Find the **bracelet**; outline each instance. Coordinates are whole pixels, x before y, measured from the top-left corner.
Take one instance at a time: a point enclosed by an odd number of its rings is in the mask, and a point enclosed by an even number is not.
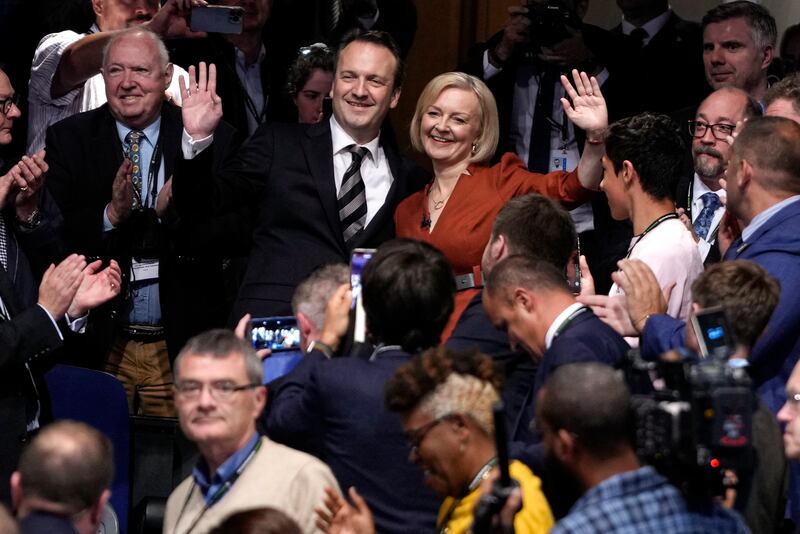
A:
[[[646,314],[645,316],[641,317],[636,321],[633,323],[634,329],[636,329],[640,334],[642,333],[647,321],[651,316],[653,314]],[[637,326],[639,323],[643,323],[642,328],[638,328]]]
[[[586,143],[597,146],[598,145],[602,145],[606,142],[605,141],[604,139],[591,139],[587,137],[586,139]]]
[[[306,355],[315,350],[323,353],[327,358],[332,358],[334,352],[332,348],[325,343],[318,340],[314,340],[309,343],[306,351]]]

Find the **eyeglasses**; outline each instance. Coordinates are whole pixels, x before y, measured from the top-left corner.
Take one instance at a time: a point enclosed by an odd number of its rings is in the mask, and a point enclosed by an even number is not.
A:
[[[329,47],[323,43],[313,43],[313,44],[299,48],[298,54],[302,56],[308,55],[315,52],[329,53],[330,51]]]
[[[796,393],[792,395],[787,395],[786,405],[796,414],[800,414],[800,393]]]
[[[231,399],[236,392],[256,388],[261,386],[261,384],[249,384],[239,385],[233,382],[225,380],[212,382],[208,385],[211,395],[216,401],[226,401]],[[199,398],[205,384],[195,381],[181,381],[174,385],[175,392],[186,400],[193,400]]]
[[[701,138],[705,135],[707,130],[710,128],[715,139],[724,141],[732,134],[735,129],[734,125],[721,123],[715,124],[711,124],[701,121],[689,120],[688,123],[689,134],[696,138]]]
[[[12,106],[18,106],[19,100],[19,94],[15,94],[5,99],[0,99],[0,112],[5,115],[9,112]]]
[[[455,414],[449,413],[435,419],[427,423],[416,429],[406,432],[406,437],[412,448],[412,452],[416,453],[421,443],[429,432],[440,423],[453,416]]]

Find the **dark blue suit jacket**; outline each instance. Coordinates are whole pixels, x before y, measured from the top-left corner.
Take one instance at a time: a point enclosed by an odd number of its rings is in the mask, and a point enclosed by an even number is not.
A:
[[[772,412],[776,414],[785,401],[784,387],[800,355],[800,256],[800,235],[797,231],[800,226],[800,202],[795,202],[776,213],[744,244],[739,240],[735,241],[726,253],[724,260],[743,259],[750,260],[760,265],[779,281],[781,288],[780,300],[763,334],[752,350],[749,358],[751,375],[762,398]],[[642,356],[656,355],[684,344],[686,323],[667,317],[656,316],[648,320],[642,338]]]
[[[489,319],[483,306],[482,292],[476,294],[462,313],[451,335],[445,343],[448,348],[459,350],[476,349],[491,357],[503,371],[504,378],[501,396],[504,404],[507,424],[506,428],[512,431],[533,382],[537,365],[530,355],[523,350],[512,350],[507,334],[495,328]]]
[[[423,483],[422,471],[409,461],[410,447],[404,435],[398,415],[384,409],[384,385],[398,367],[409,360],[411,355],[400,350],[385,350],[370,361],[352,357],[327,360],[318,353],[307,355],[278,388],[265,423],[270,438],[319,455],[331,468],[343,491],[353,485],[370,505],[376,521],[377,532],[386,533],[428,532],[433,531],[440,500]]]

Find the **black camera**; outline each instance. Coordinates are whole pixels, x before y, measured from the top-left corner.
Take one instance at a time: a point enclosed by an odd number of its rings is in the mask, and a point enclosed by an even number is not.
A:
[[[531,51],[536,54],[544,47],[549,47],[570,37],[575,31],[579,31],[583,22],[564,0],[530,0],[527,5],[530,22],[529,31],[531,47]]]
[[[711,358],[699,360],[696,355],[685,351],[665,353],[655,362],[642,361],[637,351],[631,351],[625,369],[627,381],[632,391],[632,403],[635,419],[635,444],[637,454],[642,461],[653,466],[689,497],[704,498],[723,494],[726,486],[723,482],[728,469],[742,474],[749,473],[753,467],[752,422],[755,400],[746,368],[730,366],[724,358]]]

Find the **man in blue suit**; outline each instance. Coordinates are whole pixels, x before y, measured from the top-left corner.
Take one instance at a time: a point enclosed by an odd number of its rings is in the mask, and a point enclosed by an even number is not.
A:
[[[748,121],[734,143],[727,171],[727,209],[745,225],[742,235],[729,246],[724,256],[724,260],[747,259],[759,264],[780,282],[781,292],[779,303],[763,334],[749,355],[751,375],[763,400],[774,414],[785,402],[785,385],[800,354],[800,308],[796,305],[800,299],[800,235],[796,232],[800,224],[800,125],[788,119],[777,117],[763,117]],[[660,315],[651,315],[643,325],[642,338],[642,354],[658,354],[685,343],[686,323]]]
[[[410,449],[397,414],[389,413],[384,406],[384,385],[398,367],[422,350],[436,345],[453,308],[455,284],[448,262],[440,252],[428,244],[409,240],[397,240],[382,245],[363,271],[363,299],[368,335],[376,348],[368,360],[351,356],[329,360],[321,350],[312,350],[278,388],[265,424],[270,438],[319,454],[330,467],[342,488],[355,487],[373,510],[378,533],[426,532],[434,529],[439,501],[423,483],[423,473],[408,461]],[[322,334],[314,346],[334,351],[346,332],[352,294],[347,284],[340,287],[329,302]]]

